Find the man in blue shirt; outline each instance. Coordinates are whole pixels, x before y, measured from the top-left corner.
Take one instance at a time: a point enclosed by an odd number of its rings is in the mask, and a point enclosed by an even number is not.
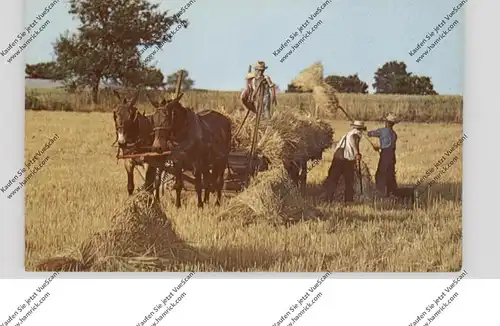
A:
[[[377,129],[372,131],[368,131],[367,135],[370,137],[378,137],[380,141],[380,156],[375,177],[376,181],[376,187],[379,193],[384,196],[388,196],[395,193],[397,189],[396,174],[395,170],[396,158],[395,152],[396,148],[397,135],[393,129],[393,127],[397,122],[397,118],[391,113],[384,118],[385,123],[385,127]]]

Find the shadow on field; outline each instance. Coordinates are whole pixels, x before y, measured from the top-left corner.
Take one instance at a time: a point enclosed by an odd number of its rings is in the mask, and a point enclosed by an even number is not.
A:
[[[438,182],[429,187],[427,184],[421,185],[417,188],[419,194],[419,199],[425,201],[438,200],[442,200],[456,202],[460,202],[462,199],[462,182],[450,182],[440,183]]]
[[[289,263],[303,260],[306,255],[299,253],[291,253],[285,248],[273,251],[263,249],[256,247],[248,247],[228,248],[219,249],[215,248],[203,251],[203,255],[208,255],[210,258],[197,262],[199,267],[204,271],[225,272],[238,272],[271,270],[276,271],[289,271]],[[322,271],[327,269],[328,262],[334,258],[326,254],[322,261],[318,262],[317,270]]]
[[[417,188],[418,198],[420,201],[427,202],[435,200],[441,200],[454,202],[458,202],[462,201],[462,182],[444,182],[442,183],[436,183],[429,187],[426,185],[422,185]],[[322,184],[308,184],[306,189],[305,196],[310,202],[317,205],[325,202],[325,190]],[[343,202],[344,191],[343,188],[335,190],[335,202],[339,203]],[[354,197],[356,202],[359,202],[359,196],[360,194],[359,189],[354,188],[355,193]],[[398,188],[410,188],[414,186],[411,184],[398,184]],[[370,205],[372,201],[363,200],[364,204]]]

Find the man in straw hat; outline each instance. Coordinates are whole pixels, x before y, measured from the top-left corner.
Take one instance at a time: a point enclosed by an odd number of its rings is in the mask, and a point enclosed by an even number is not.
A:
[[[367,132],[369,137],[378,137],[380,141],[380,156],[375,177],[376,181],[376,188],[380,195],[385,196],[396,193],[397,188],[395,167],[396,163],[396,157],[395,153],[396,149],[397,133],[393,130],[393,126],[397,123],[397,117],[390,112],[384,119],[386,127]]]
[[[269,76],[263,74],[267,67],[264,61],[258,61],[254,66],[254,72],[247,75],[247,85],[240,97],[242,104],[251,111],[256,112],[256,108],[258,107],[257,88],[261,81],[264,83],[262,87],[263,87],[264,96],[262,105],[263,115],[266,119],[270,118],[271,114],[270,108],[271,104],[277,105],[276,96],[276,88]]]
[[[366,130],[364,122],[360,121],[355,121],[351,123],[352,129],[340,139],[335,149],[334,156],[328,172],[328,175],[325,181],[327,200],[331,202],[333,199],[340,176],[343,176],[345,184],[344,199],[346,203],[354,202],[354,187],[353,189],[355,171],[356,167],[356,162],[359,164],[361,160],[361,154],[359,148],[359,144],[362,136],[362,132]]]

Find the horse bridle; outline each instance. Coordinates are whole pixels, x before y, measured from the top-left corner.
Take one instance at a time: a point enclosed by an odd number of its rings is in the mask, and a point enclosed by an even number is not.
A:
[[[161,113],[165,116],[163,121],[160,123],[158,127],[153,127],[153,133],[152,133],[154,136],[155,131],[162,130],[166,131],[168,132],[167,137],[169,137],[173,134],[174,128],[172,127],[166,128],[168,127],[164,127],[168,119],[168,113],[164,112],[168,109],[166,108],[161,108],[163,109],[159,109],[156,111],[160,110],[162,111]],[[184,124],[181,129],[182,130],[187,124],[187,119],[185,119]],[[170,121],[170,124],[174,123],[172,122],[174,121]]]
[[[116,112],[114,112],[114,116],[115,128],[116,137],[115,142],[111,145],[114,146],[118,140],[118,132],[116,132],[120,129],[125,130],[125,124],[123,124],[117,125],[116,120]],[[127,142],[123,145],[127,145],[129,147],[133,147],[140,143],[143,140],[141,136],[140,132],[139,132],[136,138],[138,139],[136,141],[132,143],[127,143]],[[138,119],[140,112],[136,112],[134,119],[130,122],[133,124],[135,124]]]

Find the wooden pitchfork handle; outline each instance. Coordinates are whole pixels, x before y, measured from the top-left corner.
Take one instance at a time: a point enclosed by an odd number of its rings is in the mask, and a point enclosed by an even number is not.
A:
[[[247,119],[250,112],[251,111],[247,109],[246,115],[245,116],[239,128],[233,137],[234,138],[236,138],[239,134],[242,129],[243,126],[246,121],[246,119]]]
[[[358,174],[360,182],[360,193],[363,194],[363,184],[361,168],[361,160],[357,160],[358,170]]]
[[[247,111],[245,116],[239,128],[236,133],[233,137],[234,138],[236,138],[239,134],[242,129],[243,126],[246,121],[251,110],[247,107],[245,103],[242,100],[242,103],[241,103],[245,108]],[[252,67],[250,64],[248,68],[248,73],[251,73]],[[247,87],[247,85],[244,86]]]
[[[332,92],[332,95],[334,98],[338,108],[342,111],[351,122],[352,124],[354,121],[354,120],[345,109],[341,106],[339,101],[335,93],[336,92]],[[377,148],[367,136],[367,140],[375,151],[379,152],[379,150]]]

